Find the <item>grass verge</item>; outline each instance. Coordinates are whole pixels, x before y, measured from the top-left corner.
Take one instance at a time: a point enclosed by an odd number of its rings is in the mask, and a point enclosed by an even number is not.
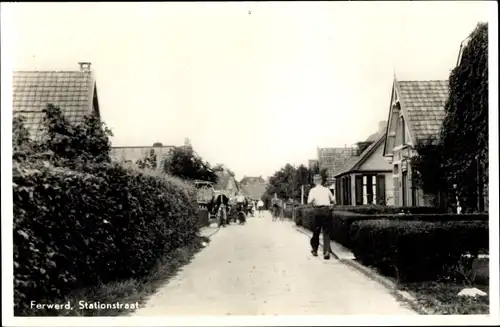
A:
[[[409,292],[417,301],[419,305],[431,312],[431,314],[444,315],[457,315],[480,314],[489,314],[489,296],[467,297],[461,297],[457,295],[465,286],[450,282],[422,282],[420,283],[410,283],[398,285],[398,289]],[[478,285],[473,286],[489,294],[488,286]]]
[[[140,305],[144,303],[148,296],[152,294],[169,279],[177,274],[180,268],[190,262],[196,253],[204,247],[203,243],[209,243],[210,239],[204,236],[199,236],[190,244],[182,248],[177,249],[158,262],[156,266],[149,275],[140,280],[136,279],[132,279],[100,285],[92,288],[80,290],[73,293],[64,300],[59,302],[65,304],[69,302],[72,308],[59,310],[47,309],[33,310],[33,316],[115,316],[128,315],[134,312],[136,308],[114,307],[108,305],[118,303],[123,304]],[[106,304],[107,308],[99,309],[86,309],[79,306],[80,300],[90,305],[94,303]]]

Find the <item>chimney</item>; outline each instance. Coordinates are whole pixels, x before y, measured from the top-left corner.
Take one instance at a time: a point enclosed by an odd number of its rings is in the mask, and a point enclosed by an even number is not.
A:
[[[91,63],[89,62],[78,62],[78,63],[80,67],[80,71],[85,72],[89,72],[91,69]]]

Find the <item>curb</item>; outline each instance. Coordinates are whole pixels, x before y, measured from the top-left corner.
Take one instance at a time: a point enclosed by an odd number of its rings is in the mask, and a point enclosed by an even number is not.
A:
[[[417,299],[407,292],[403,291],[397,289],[397,284],[389,279],[379,274],[372,269],[361,264],[353,259],[347,258],[342,258],[342,255],[334,251],[335,246],[331,246],[331,252],[334,257],[341,262],[354,269],[360,272],[369,278],[380,284],[390,291],[390,293],[394,295],[396,299],[407,304],[416,312],[421,315],[432,315],[432,312],[424,308],[418,303]],[[310,237],[311,232],[302,227],[294,226],[297,231]],[[336,245],[336,242],[332,241],[330,242]],[[322,242],[320,242],[320,246],[322,247]]]
[[[356,261],[352,260],[340,260],[350,267],[360,272],[369,278],[377,282],[388,289],[399,301],[406,303],[416,312],[421,315],[432,315],[433,313],[428,310],[424,308],[418,303],[417,299],[413,297],[409,292],[403,291],[397,289],[397,284],[389,279],[379,274],[372,269],[361,264]]]

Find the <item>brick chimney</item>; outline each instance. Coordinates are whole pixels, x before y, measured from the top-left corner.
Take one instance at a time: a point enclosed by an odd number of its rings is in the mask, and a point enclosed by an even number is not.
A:
[[[89,62],[78,62],[78,63],[80,67],[80,71],[85,72],[89,72],[91,69],[91,63]]]

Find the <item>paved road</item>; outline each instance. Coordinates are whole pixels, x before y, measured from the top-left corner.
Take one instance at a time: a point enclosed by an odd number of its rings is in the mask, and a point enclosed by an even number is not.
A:
[[[134,313],[139,316],[172,315],[341,315],[353,314],[416,315],[393,298],[385,288],[349,267],[334,259],[327,261],[320,257],[311,257],[308,237],[296,231],[290,221],[272,221],[268,212],[264,218],[250,218],[245,226],[232,225],[221,230],[213,236],[209,245],[203,250],[168,283],[147,301],[144,306]]]

